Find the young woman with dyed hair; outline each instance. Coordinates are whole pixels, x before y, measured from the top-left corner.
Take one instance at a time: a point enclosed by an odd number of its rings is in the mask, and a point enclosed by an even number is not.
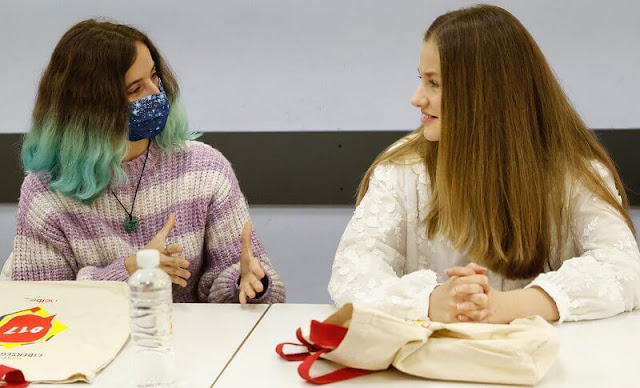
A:
[[[444,321],[479,321],[505,323],[519,317],[537,314],[551,321],[603,318],[640,307],[640,257],[622,183],[609,156],[570,104],[535,41],[514,15],[498,7],[483,5],[451,12],[438,17],[426,32],[419,62],[419,85],[411,101],[422,113],[422,126],[383,152],[374,162],[362,181],[357,200],[357,209],[342,238],[336,256],[328,292],[338,305],[348,302],[365,302],[402,318]]]
[[[143,248],[157,249],[161,254],[161,268],[171,276],[174,284],[173,294],[175,302],[243,302],[268,303],[285,301],[285,291],[251,225],[247,205],[231,166],[221,153],[207,145],[193,140],[198,137],[188,129],[186,116],[180,105],[178,84],[163,57],[145,34],[129,26],[88,19],[72,27],[60,40],[41,79],[30,128],[24,139],[22,159],[27,175],[22,186],[17,217],[17,231],[11,261],[12,280],[126,280],[136,269],[135,252]]]

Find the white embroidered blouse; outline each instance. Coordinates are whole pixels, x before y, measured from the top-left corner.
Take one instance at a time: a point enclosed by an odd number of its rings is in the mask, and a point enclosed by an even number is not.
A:
[[[328,288],[333,301],[339,306],[349,302],[367,303],[391,314],[408,319],[428,319],[429,295],[437,284],[446,280],[445,270],[452,266],[464,266],[470,262],[470,257],[452,247],[451,242],[441,236],[428,240],[423,222],[429,197],[429,177],[422,161],[414,160],[403,164],[387,163],[378,166],[372,175],[367,193],[357,208],[343,235],[337,251]],[[492,287],[499,290],[509,290],[534,286],[544,289],[556,303],[560,316],[559,322],[603,318],[640,307],[640,255],[634,235],[621,216],[609,205],[598,199],[584,187],[578,187],[573,193],[570,207],[571,235],[563,245],[561,256],[551,260],[552,268],[534,278],[525,280],[509,280],[489,271],[488,276]],[[618,193],[610,173],[602,165],[595,165],[612,192]]]

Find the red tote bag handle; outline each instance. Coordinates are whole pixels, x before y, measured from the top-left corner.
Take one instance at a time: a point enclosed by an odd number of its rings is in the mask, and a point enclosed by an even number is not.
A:
[[[281,343],[276,348],[276,352],[283,358],[288,361],[303,361],[298,368],[298,373],[305,381],[319,385],[343,381],[375,372],[375,371],[346,367],[336,370],[320,376],[312,377],[310,371],[313,365],[320,357],[323,353],[327,353],[338,347],[348,332],[348,328],[337,325],[329,324],[313,320],[311,324],[310,339],[312,343],[307,342],[302,335],[300,327],[296,332],[296,336],[301,343]],[[284,354],[284,345],[306,346],[308,352],[289,354]]]
[[[293,343],[289,342],[278,344],[276,348],[276,353],[284,359],[288,361],[302,361],[306,359],[311,353],[321,350],[320,348],[312,344],[305,340],[303,336],[300,327],[296,331],[296,336],[300,343]],[[306,352],[290,354],[284,353],[284,347],[285,345],[299,346],[297,347],[304,346],[307,350]]]
[[[4,382],[6,387],[19,388],[23,388],[28,386],[31,382],[26,381],[23,374],[20,370],[3,365],[0,365],[0,382]]]

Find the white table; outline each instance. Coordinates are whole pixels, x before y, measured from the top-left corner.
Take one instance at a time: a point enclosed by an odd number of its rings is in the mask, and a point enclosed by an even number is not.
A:
[[[558,358],[549,372],[537,387],[640,387],[640,310],[603,320],[566,323],[559,326],[561,344]],[[270,308],[215,384],[215,388],[230,388],[255,386],[270,387],[310,387],[297,374],[298,362],[285,362],[275,352],[276,345],[281,342],[298,342],[295,337],[296,328],[312,319],[323,320],[336,310],[331,305],[307,305],[281,304]],[[487,387],[487,385],[452,382],[430,381],[405,375],[395,370],[388,370],[331,385],[335,386],[388,387]],[[314,375],[328,371],[327,365],[314,366]]]
[[[267,310],[269,305],[196,304],[173,304],[174,344],[179,382],[178,388],[197,388],[210,387],[254,327]],[[129,341],[111,364],[98,374],[91,387],[132,387],[135,364],[132,342]],[[69,385],[37,385],[31,385],[45,388],[58,387],[69,387]]]

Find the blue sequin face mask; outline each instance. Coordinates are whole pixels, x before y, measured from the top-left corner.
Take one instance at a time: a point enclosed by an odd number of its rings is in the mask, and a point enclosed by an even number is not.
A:
[[[130,141],[138,141],[144,139],[149,139],[154,137],[161,133],[165,126],[170,112],[170,106],[161,80],[159,80],[159,87],[160,93],[151,95],[130,103],[129,138]]]

